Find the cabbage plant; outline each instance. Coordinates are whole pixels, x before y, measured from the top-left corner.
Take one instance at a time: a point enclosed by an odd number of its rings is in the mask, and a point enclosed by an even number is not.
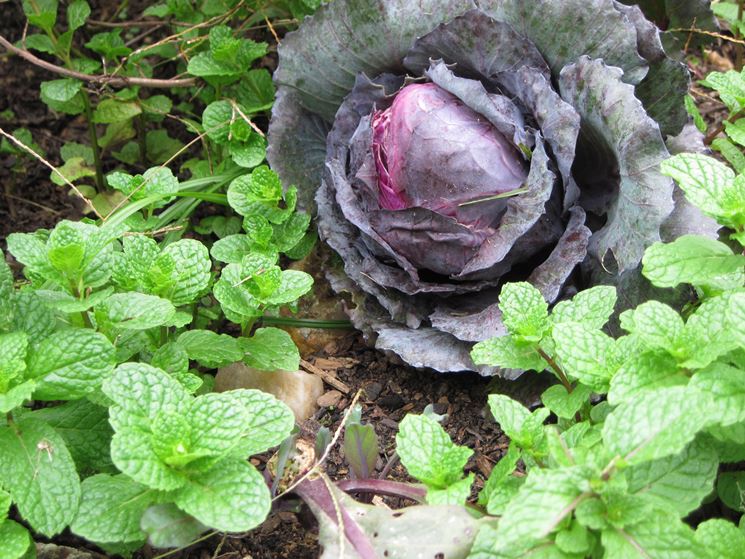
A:
[[[659,164],[670,155],[664,139],[680,134],[688,120],[682,102],[690,81],[686,67],[665,54],[658,30],[637,7],[609,0],[333,0],[282,41],[275,78],[279,92],[270,127],[269,160],[285,183],[299,186],[299,204],[316,211],[320,235],[340,256],[344,268],[328,272],[334,289],[350,293],[356,305],[350,317],[383,350],[392,351],[411,364],[446,371],[474,370],[493,375],[496,369],[476,366],[468,355],[473,343],[506,333],[496,297],[504,281],[529,281],[551,303],[596,283],[620,284],[627,302],[637,300],[644,289],[637,267],[647,245],[710,225],[679,197],[671,180],[660,173]],[[675,144],[691,142],[684,133]]]

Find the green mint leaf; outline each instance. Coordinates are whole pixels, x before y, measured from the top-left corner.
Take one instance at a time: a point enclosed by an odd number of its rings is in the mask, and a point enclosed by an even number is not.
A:
[[[30,400],[36,387],[36,383],[33,381],[26,381],[14,386],[4,393],[0,393],[0,413],[7,413],[20,406],[27,400]]]
[[[534,342],[539,342],[548,327],[548,305],[539,291],[528,282],[507,283],[500,292],[499,305],[505,326],[513,336],[519,339]]]
[[[475,479],[475,475],[471,473],[464,478],[453,483],[444,489],[428,488],[426,496],[427,503],[431,505],[464,505],[469,497],[472,485]]]
[[[81,268],[85,254],[85,239],[82,230],[71,222],[67,221],[62,221],[53,229],[49,236],[46,247],[47,257],[54,268],[64,274],[68,277],[75,278],[79,277]]]
[[[238,445],[245,428],[245,424],[248,419],[246,409],[232,395],[223,393],[209,393],[196,398],[185,417],[186,422],[191,426],[190,438],[188,449],[191,453],[207,456],[223,456],[229,453]]]
[[[229,319],[239,323],[243,321],[260,315],[259,308],[262,304],[243,285],[247,278],[242,274],[241,265],[235,264],[229,264],[222,270],[220,279],[215,284],[213,288],[213,294],[220,304],[223,311]]]
[[[199,224],[194,227],[195,231],[203,235],[215,234],[220,239],[224,238],[230,235],[238,234],[241,230],[241,219],[236,216],[210,216],[200,220]]]
[[[622,328],[638,337],[642,345],[650,349],[662,349],[673,355],[679,351],[684,327],[684,322],[678,313],[668,305],[655,301],[648,301],[632,310],[625,311],[620,317],[620,324]]]
[[[111,287],[100,291],[93,292],[88,297],[77,298],[67,293],[62,291],[39,289],[35,290],[35,294],[49,309],[59,311],[66,314],[77,313],[81,313],[89,310],[94,306],[103,302],[114,292],[114,288]]]
[[[712,142],[711,147],[722,155],[730,164],[738,174],[745,172],[745,157],[739,147],[736,146],[731,142],[725,138],[717,138]]]
[[[689,386],[692,389],[708,395],[715,402],[709,419],[725,427],[738,423],[745,422],[745,371],[727,365],[723,363],[715,362],[705,369],[698,372],[692,377]]]
[[[694,98],[690,95],[686,95],[684,100],[686,111],[692,118],[695,126],[700,132],[705,134],[707,130],[707,125],[696,104]]]
[[[562,551],[569,554],[580,554],[585,555],[591,551],[594,541],[590,533],[585,526],[575,521],[569,528],[561,531],[556,535],[555,540],[558,548]]]
[[[191,395],[184,389],[180,383],[163,371],[143,363],[125,363],[117,367],[114,372],[103,383],[103,391],[117,406],[121,407],[124,414],[133,416],[146,421],[155,417],[159,411],[170,411],[176,413],[186,413],[191,403]]]
[[[31,537],[28,531],[21,525],[11,520],[0,521],[0,542],[3,542],[3,559],[20,559],[27,556],[27,552],[32,543]]]
[[[20,420],[12,427],[0,427],[0,447],[3,451],[0,455],[0,483],[11,495],[22,517],[38,532],[49,537],[59,533],[71,522],[77,509],[80,497],[80,483],[74,462],[62,438],[53,428],[41,421],[29,418]]]
[[[444,489],[462,480],[464,468],[473,451],[466,447],[455,445],[439,423],[426,415],[408,415],[399,423],[399,430],[396,436],[396,449],[402,463],[410,475],[428,486],[437,489]]]
[[[695,539],[706,552],[711,559],[736,559],[745,556],[745,532],[730,521],[716,518],[707,520],[697,526],[695,535]]]
[[[250,237],[246,235],[236,234],[227,236],[215,242],[210,249],[210,253],[212,258],[220,262],[231,264],[240,264],[242,260],[251,250],[254,243]]]
[[[77,399],[93,393],[113,370],[115,363],[115,349],[106,337],[96,331],[80,328],[70,328],[56,332],[39,343],[34,352],[30,356],[28,361],[27,378],[36,379],[38,383],[34,398],[42,400]]]
[[[17,292],[11,300],[13,311],[13,321],[11,325],[11,330],[20,330],[26,332],[31,340],[43,340],[54,332],[56,318],[31,288]]]
[[[170,503],[166,503],[149,507],[142,516],[140,522],[140,527],[147,535],[149,544],[157,548],[176,548],[187,547],[197,539],[199,535],[207,530],[205,526]]]
[[[680,363],[681,367],[696,369],[705,367],[721,356],[739,347],[735,335],[737,328],[733,331],[729,328],[726,318],[731,306],[734,294],[725,294],[705,300],[688,319],[686,323],[684,333],[688,355],[686,360]]]
[[[40,96],[42,101],[52,109],[56,111],[72,115],[81,114],[85,109],[83,98],[80,94],[82,86],[82,82],[74,79],[68,78],[42,82]]]
[[[12,272],[5,259],[5,254],[0,249],[0,332],[9,327],[12,317],[12,301],[14,294],[14,282]]]
[[[255,69],[249,71],[236,85],[236,96],[241,105],[245,107],[247,115],[259,112],[268,111],[273,105],[275,94],[275,90],[270,73],[265,69]]]
[[[554,470],[532,469],[514,498],[507,506],[500,520],[494,539],[488,538],[488,534],[479,533],[474,544],[472,551],[482,551],[484,556],[504,554],[514,554],[529,550],[536,543],[552,533],[567,516],[571,515],[573,507],[582,493],[589,475],[583,468],[574,467]]]
[[[729,121],[725,121],[724,123],[726,135],[733,141],[741,146],[745,144],[745,119],[739,119],[733,122]]]
[[[240,67],[245,68],[249,68],[252,63],[266,54],[268,45],[263,42],[258,42],[248,39],[242,39],[237,55],[237,62]]]
[[[602,328],[607,322],[612,314],[617,300],[616,288],[609,286],[596,286],[589,289],[582,290],[569,301],[562,301],[556,304],[551,313],[551,319],[554,324],[565,322],[574,322],[581,323],[592,329]]]
[[[608,395],[608,400],[613,406],[634,399],[644,392],[660,388],[687,385],[689,378],[684,370],[680,368],[674,357],[667,353],[660,351],[644,351],[633,355],[618,369],[611,381],[611,385]]]
[[[179,344],[175,342],[169,342],[159,347],[154,353],[150,362],[152,366],[160,369],[177,378],[187,373],[189,368],[189,358],[185,349]]]
[[[49,36],[44,34],[31,34],[26,37],[25,43],[28,50],[34,50],[48,54],[55,55],[57,51]]]
[[[185,479],[179,471],[168,466],[156,452],[161,448],[157,445],[163,441],[141,427],[122,425],[123,421],[116,418],[117,409],[111,408],[112,424],[116,423],[115,427],[116,431],[111,442],[111,453],[112,461],[119,470],[134,480],[150,488],[165,491],[177,489],[185,484]],[[148,423],[155,423],[156,414]]]
[[[567,322],[554,325],[552,333],[556,353],[565,372],[570,378],[576,379],[596,392],[603,393],[608,391],[610,379],[614,372],[612,364],[609,360],[609,356],[613,355],[614,340],[600,330],[591,328],[584,324],[578,323]]]
[[[284,223],[274,226],[274,242],[278,251],[285,252],[296,246],[305,235],[310,223],[311,218],[309,214],[303,213],[292,213]]]
[[[57,0],[23,0],[22,4],[24,13],[30,24],[41,28],[48,32],[52,30],[56,22],[58,4]]]
[[[220,531],[240,532],[250,530],[263,522],[268,514],[271,504],[269,491],[263,477],[252,465],[242,460],[224,459],[207,471],[190,478],[185,486],[174,495],[174,502],[183,510],[204,524]]]
[[[604,556],[608,559],[645,559],[651,557],[664,557],[673,559],[697,559],[703,557],[705,552],[695,541],[693,530],[675,515],[671,514],[661,514],[656,511],[652,511],[645,521],[620,529],[608,529],[603,531],[601,535],[601,542],[605,550]]]
[[[86,0],[75,0],[67,6],[67,21],[69,30],[73,31],[83,26],[90,15],[91,9]]]
[[[170,98],[164,95],[154,95],[145,99],[140,99],[139,102],[143,112],[147,114],[149,120],[161,121],[163,117],[169,113],[173,107],[173,103]]]
[[[233,37],[232,29],[226,25],[216,25],[209,30],[209,40],[210,52],[215,60],[226,61],[230,61],[235,58],[240,47],[241,40]]]
[[[22,379],[26,366],[26,358],[29,344],[29,340],[27,334],[23,332],[13,332],[6,334],[0,334],[0,393],[4,393],[10,388],[11,384],[15,384]]]
[[[717,483],[717,494],[724,504],[731,509],[738,512],[745,512],[745,495],[741,487],[745,486],[745,472],[738,471],[736,472],[724,472],[720,474]]]
[[[661,507],[674,511],[679,517],[684,517],[700,506],[703,500],[712,490],[718,471],[719,462],[717,454],[711,445],[697,438],[680,453],[655,460],[638,464],[624,470],[630,493],[638,493],[657,499]]]
[[[112,59],[129,55],[133,50],[126,45],[121,37],[122,29],[118,28],[108,32],[104,32],[93,35],[89,41],[84,45],[88,48],[108,59]]]
[[[509,438],[522,448],[531,449],[536,448],[544,439],[543,423],[550,411],[542,407],[532,414],[524,405],[503,394],[493,394],[488,397],[488,403],[492,414],[502,430]]]
[[[12,500],[10,494],[0,488],[0,523],[7,519],[10,508],[12,504]]]
[[[718,72],[711,72],[700,83],[705,86],[718,91],[722,100],[727,106],[732,115],[741,109],[745,104],[745,82],[741,73],[733,70],[724,73]],[[716,13],[729,21],[735,21],[738,19],[736,11],[729,7],[729,11],[726,12],[728,5],[723,3],[712,6]],[[731,11],[735,11],[734,15]]]
[[[708,423],[712,407],[711,400],[704,395],[682,387],[672,387],[653,390],[642,393],[635,399],[624,403],[615,408],[607,417],[602,432],[604,441],[610,453],[619,455],[632,464],[636,464],[661,458],[681,452]]]
[[[510,335],[494,338],[476,344],[471,351],[471,356],[475,364],[484,364],[498,366],[507,369],[516,369],[541,371],[547,368],[547,364],[536,351],[535,347],[528,345],[518,346]]]
[[[504,509],[516,494],[523,480],[512,475],[520,457],[520,453],[516,445],[510,445],[506,454],[502,456],[492,470],[478,497],[478,504],[487,507],[487,512],[492,515],[499,515],[503,514]]]
[[[144,330],[168,324],[174,317],[176,310],[171,302],[156,296],[133,292],[121,293],[110,296],[101,307],[108,319],[115,328],[130,330]]]
[[[725,198],[727,189],[730,188],[735,177],[733,171],[727,166],[713,158],[702,154],[686,153],[677,155],[661,163],[660,167],[662,173],[674,179],[685,193],[688,200],[707,214],[716,217],[724,213],[720,202]]]
[[[231,157],[236,164],[242,167],[249,169],[256,167],[264,161],[266,154],[266,140],[256,132],[251,129],[248,138],[241,140],[233,140],[229,142],[229,152]]]
[[[308,273],[297,270],[282,270],[281,272],[279,284],[269,296],[263,299],[263,302],[268,305],[285,305],[294,302],[312,289],[313,283],[313,277]]]
[[[237,339],[227,334],[220,334],[207,330],[192,330],[182,333],[178,338],[178,345],[184,348],[189,359],[194,360],[207,368],[217,368],[241,360],[244,354],[240,347]]]
[[[592,391],[589,387],[581,384],[577,385],[571,393],[567,392],[566,388],[562,384],[557,384],[550,387],[541,395],[541,399],[544,405],[552,412],[559,417],[572,420],[585,403],[589,401]]]
[[[220,100],[210,103],[204,110],[202,116],[202,125],[208,137],[217,144],[223,144],[227,143],[230,137],[230,123],[238,116],[235,110],[229,101]]]
[[[289,436],[294,426],[295,418],[289,407],[271,395],[254,389],[240,389],[226,392],[245,409],[247,415],[243,425],[242,442],[236,452],[236,457],[245,458],[265,451],[278,445]]]
[[[108,409],[85,400],[77,400],[56,406],[41,408],[30,413],[27,417],[43,421],[52,427],[64,439],[68,449],[80,473],[91,473],[103,471],[109,471],[113,468],[110,456],[109,449],[113,431],[108,421]]]
[[[146,150],[148,161],[154,164],[164,165],[181,153],[184,148],[184,144],[177,139],[170,136],[167,130],[162,129],[151,130],[146,133]]]
[[[93,122],[100,124],[108,124],[121,122],[129,120],[143,113],[142,108],[137,102],[131,101],[123,101],[113,98],[109,98],[101,101],[97,106],[93,114]]]
[[[298,370],[300,357],[298,349],[290,336],[286,331],[272,327],[257,329],[251,338],[239,338],[241,350],[245,353],[243,360],[246,364],[257,369],[271,371],[277,370],[292,371]]]
[[[193,239],[183,239],[169,245],[162,251],[162,255],[173,259],[174,267],[171,276],[172,283],[156,290],[155,294],[171,300],[174,305],[178,306],[190,303],[197,299],[200,295],[208,289],[211,279],[211,262],[207,248],[201,243]]]
[[[45,242],[38,235],[27,233],[12,233],[7,238],[7,242],[8,250],[19,262],[25,266],[25,273],[27,276],[37,276],[47,279],[51,279],[59,283],[63,283],[64,281],[52,265],[47,254],[47,250]]]
[[[674,287],[682,283],[688,283],[702,287],[711,287],[715,289],[726,289],[740,286],[745,278],[745,256],[735,255],[727,245],[718,241],[697,235],[685,235],[670,243],[655,243],[647,249],[643,258],[643,275],[658,287]]]
[[[149,270],[153,265],[160,252],[160,248],[155,240],[144,235],[130,235],[123,238],[122,242],[123,252],[114,253],[113,260],[112,281],[119,287],[125,290],[134,291],[144,284]]]
[[[276,225],[282,223],[292,214],[293,208],[282,209],[277,206],[282,199],[282,187],[278,176],[264,164],[253,170],[250,175],[243,175],[233,180],[229,186],[227,194],[229,204],[237,213],[244,216],[261,215]]]
[[[733,293],[728,297],[727,306],[725,313],[725,320],[730,329],[733,336],[741,348],[745,348],[745,332],[742,327],[745,322],[745,293],[740,292],[738,293]]]
[[[215,60],[211,53],[207,52],[201,52],[190,58],[187,68],[187,72],[195,76],[202,77],[209,83],[213,85],[221,85],[233,83],[238,80],[243,70],[238,68],[231,62]]]
[[[157,498],[157,493],[123,475],[98,474],[84,480],[81,485],[82,493],[80,507],[70,529],[78,535],[94,542],[115,542],[119,543],[144,542],[145,534],[140,527],[140,520],[144,512]]]

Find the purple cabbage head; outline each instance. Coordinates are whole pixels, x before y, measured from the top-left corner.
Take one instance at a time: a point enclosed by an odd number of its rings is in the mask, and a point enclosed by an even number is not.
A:
[[[469,353],[473,343],[506,333],[496,298],[504,281],[529,281],[552,303],[598,282],[618,285],[627,304],[640,299],[648,289],[637,269],[647,245],[689,232],[710,233],[714,227],[693,210],[658,168],[673,146],[691,147],[693,136],[681,133],[688,120],[682,101],[689,84],[688,69],[665,54],[658,30],[637,7],[607,0],[333,0],[282,41],[276,78],[278,93],[269,132],[269,160],[285,183],[299,186],[299,204],[316,211],[320,235],[340,256],[344,267],[327,272],[334,290],[348,292],[356,305],[349,312],[354,323],[380,348],[398,355],[411,364],[446,371],[477,370],[486,375],[500,371],[472,363]]]

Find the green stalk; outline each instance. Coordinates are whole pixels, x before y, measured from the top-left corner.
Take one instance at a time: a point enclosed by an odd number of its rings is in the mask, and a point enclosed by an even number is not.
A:
[[[89,136],[93,153],[96,176],[96,182],[98,193],[106,191],[106,184],[104,178],[97,133],[93,119],[93,114],[89,94],[83,89],[80,90],[83,98],[86,118],[88,126]]]
[[[284,317],[262,317],[261,321],[263,325],[273,325],[294,327],[303,328],[328,329],[347,329],[354,328],[350,320],[333,320],[307,319]]]

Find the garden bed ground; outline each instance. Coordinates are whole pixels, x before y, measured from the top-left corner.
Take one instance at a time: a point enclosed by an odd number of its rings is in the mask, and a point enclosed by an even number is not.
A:
[[[303,355],[304,359],[336,374],[350,389],[335,406],[323,408],[302,426],[303,436],[312,440],[319,427],[324,426],[333,431],[338,427],[352,397],[359,391],[364,420],[374,425],[381,447],[379,470],[392,458],[398,422],[408,413],[420,413],[429,404],[434,404],[434,412],[449,415],[444,426],[456,443],[470,447],[475,451],[465,470],[476,473],[475,489],[480,488],[492,467],[506,449],[508,442],[485,410],[487,394],[497,390],[492,381],[474,374],[446,375],[401,366],[386,356],[367,347],[359,334],[351,332],[341,336],[314,355]],[[12,232],[25,232],[52,226],[61,219],[81,217],[81,208],[76,199],[69,196],[67,189],[55,186],[49,179],[49,169],[30,160],[19,166],[12,155],[0,155],[0,182],[5,190],[0,196],[0,247],[5,248],[5,237]],[[76,118],[52,115],[38,98],[40,81],[48,78],[45,72],[16,57],[8,57],[3,54],[0,58],[0,126],[8,131],[22,126],[30,129],[35,141],[48,153],[51,164],[59,164],[59,147],[66,141],[86,142],[84,121]],[[249,557],[256,559],[273,558],[316,558],[320,553],[311,515],[302,510],[284,510],[272,514],[264,524],[249,534],[224,536],[219,534],[171,555],[176,558]],[[0,30],[5,37],[17,37],[22,29],[24,19],[17,3],[9,3],[2,9],[7,12],[0,20]],[[335,448],[324,465],[331,479],[345,479],[348,471],[342,455]],[[510,391],[522,392],[524,401],[535,400],[543,387],[530,380],[511,384]],[[54,542],[101,557],[96,550],[65,533]],[[722,69],[728,62],[726,53],[696,69],[699,77],[711,69]],[[391,479],[408,480],[402,465],[396,463],[388,472]],[[704,104],[704,114],[711,120],[722,117],[713,109],[709,112]],[[160,556],[146,547],[138,556],[149,558]],[[56,557],[71,557],[75,554],[62,553]]]

